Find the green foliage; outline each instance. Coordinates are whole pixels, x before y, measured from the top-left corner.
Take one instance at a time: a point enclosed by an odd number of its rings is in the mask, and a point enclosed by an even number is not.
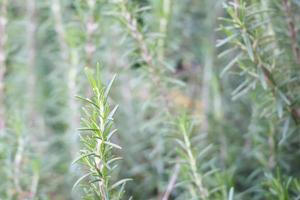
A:
[[[185,114],[184,116],[180,117],[177,122],[178,126],[177,128],[181,135],[178,140],[177,138],[176,140],[181,150],[179,152],[180,156],[183,160],[184,166],[183,172],[186,172],[186,176],[187,182],[193,181],[189,184],[190,185],[185,184],[187,187],[186,191],[187,190],[191,192],[191,197],[189,198],[196,199],[199,197],[202,199],[207,199],[208,197],[208,192],[204,185],[203,184],[203,179],[202,175],[198,172],[199,168],[195,154],[196,151],[193,148],[191,144],[191,135],[193,130],[193,126],[190,121]],[[200,156],[207,149],[204,149],[204,151],[200,151]]]
[[[0,0],[0,199],[10,200],[19,199],[63,200],[76,199],[143,199],[180,200],[184,199],[227,200],[299,199],[300,156],[299,145],[300,101],[300,47],[299,0],[201,0],[172,1],[168,0],[62,0],[40,1],[36,0],[16,1]],[[99,61],[103,66],[100,74],[99,69],[93,69]],[[111,78],[113,74],[118,74],[118,78]],[[87,77],[83,76],[85,67]]]
[[[86,174],[79,178],[74,187],[86,178],[89,184],[85,187],[86,196],[93,199],[103,199],[107,200],[112,199],[121,199],[123,195],[124,185],[129,179],[123,179],[113,183],[111,177],[114,170],[117,166],[115,162],[123,158],[113,155],[113,149],[121,149],[121,147],[111,141],[117,130],[113,128],[113,118],[118,106],[111,109],[108,101],[108,97],[115,75],[106,88],[100,80],[99,68],[96,75],[93,75],[91,71],[85,70],[93,93],[92,99],[78,97],[79,99],[84,101],[87,105],[83,108],[84,116],[82,119],[82,124],[83,128],[80,128],[81,133],[80,138],[83,145],[80,152],[80,156],[73,162],[82,161],[87,170]],[[116,195],[114,191],[119,191]]]
[[[245,1],[239,1],[235,2],[229,2],[225,7],[228,14],[228,18],[221,18],[221,22],[220,28],[227,36],[218,42],[217,46],[223,48],[219,56],[221,58],[228,57],[232,58],[223,69],[221,75],[231,72],[232,76],[238,76],[242,77],[232,94],[232,99],[248,98],[251,102],[252,106],[251,111],[251,120],[248,131],[247,142],[250,145],[251,151],[247,153],[256,160],[262,168],[258,170],[256,165],[249,168],[253,171],[255,166],[258,174],[267,173],[267,185],[269,188],[268,195],[259,194],[257,191],[264,186],[258,183],[254,186],[252,194],[255,198],[266,198],[291,199],[295,198],[290,187],[291,178],[279,178],[294,176],[293,161],[288,159],[287,151],[291,150],[294,142],[299,140],[296,134],[299,130],[299,116],[295,112],[298,108],[299,97],[296,95],[298,88],[294,86],[299,84],[299,79],[295,77],[299,73],[294,70],[299,67],[295,62],[297,56],[291,59],[292,53],[289,49],[297,49],[298,44],[294,44],[296,47],[291,44],[287,45],[282,40],[289,40],[294,41],[293,37],[287,38],[282,35],[289,35],[294,30],[283,28],[293,26],[294,28],[294,23],[290,8],[292,2],[286,1],[279,3],[269,1],[253,3]],[[277,172],[280,176],[274,179],[272,173],[275,173],[275,167]],[[289,132],[289,139],[285,136]],[[262,182],[266,179],[262,177]]]

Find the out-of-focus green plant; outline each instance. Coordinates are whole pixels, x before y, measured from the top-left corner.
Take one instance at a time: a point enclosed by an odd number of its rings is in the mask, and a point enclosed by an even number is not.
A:
[[[265,180],[263,173],[269,174],[267,179],[272,193],[280,199],[288,199],[292,198],[293,194],[283,179],[277,178],[270,178],[277,168],[282,177],[297,177],[293,169],[294,161],[290,160],[288,151],[292,151],[295,140],[299,141],[295,133],[299,130],[299,117],[298,113],[299,101],[299,96],[297,95],[299,80],[296,76],[297,60],[297,49],[299,45],[294,39],[298,35],[295,31],[295,23],[292,16],[297,16],[296,12],[291,8],[292,2],[288,1],[275,2],[269,1],[241,1],[230,1],[224,5],[227,11],[228,17],[221,19],[220,29],[225,33],[226,37],[218,41],[217,46],[223,50],[219,55],[220,58],[229,57],[230,59],[227,65],[223,67],[221,75],[230,74],[231,77],[241,77],[236,83],[236,88],[232,93],[232,99],[247,99],[251,100],[251,120],[248,127],[248,133],[246,137],[244,147],[249,159],[254,159],[262,168],[256,170],[247,180],[252,187],[248,189],[248,193],[253,197],[259,199],[266,197],[263,193],[258,192],[259,188],[263,187],[261,183]],[[242,168],[253,171],[257,166],[247,166],[241,165]],[[260,173],[260,183],[254,180]],[[286,38],[287,34],[292,37]],[[293,43],[285,42],[289,40]],[[243,195],[247,196],[247,192]]]
[[[99,199],[108,194],[110,199],[118,198],[118,192],[124,188],[122,180],[129,176],[135,180],[127,182],[123,198],[168,200],[175,199],[230,199],[297,199],[299,191],[299,110],[300,106],[299,99],[299,19],[300,7],[299,0],[227,0],[187,0],[183,1],[161,0],[62,0],[40,1],[36,0],[16,1],[0,0],[0,177],[0,199],[53,199],[57,200],[74,199]],[[92,119],[99,126],[101,117],[95,106],[107,101],[107,97],[98,99],[82,72],[84,67],[93,68],[99,60],[107,67],[101,69],[102,83],[113,74],[119,74],[105,109],[102,114],[113,110],[109,105],[119,103],[120,107],[110,130],[116,127],[119,133],[108,140],[108,127],[100,131],[87,119]],[[77,93],[92,101],[86,102],[83,126],[92,130],[82,130],[80,165],[70,165],[79,150],[77,128],[80,122],[80,104],[74,97]],[[70,193],[74,178],[90,172],[89,176],[78,183],[83,188]],[[106,164],[115,156],[124,158],[115,169],[113,163],[96,168],[102,159]],[[105,151],[94,152],[100,142]],[[107,87],[103,84],[99,89],[100,95]],[[120,183],[119,187],[109,190],[114,183]],[[98,189],[100,181],[105,191]],[[123,147],[118,152],[116,144]],[[113,122],[106,116],[108,124]],[[220,31],[214,31],[218,25]],[[99,77],[94,77],[97,83]]]
[[[187,186],[187,190],[191,192],[191,198],[194,199],[198,198],[203,199],[203,200],[208,199],[208,189],[204,186],[202,174],[199,173],[199,169],[200,169],[197,163],[197,159],[195,155],[194,149],[191,142],[193,127],[191,120],[188,119],[186,115],[184,115],[178,119],[177,123],[178,127],[177,127],[179,134],[180,132],[180,136],[176,141],[179,145],[179,153],[183,163],[185,169],[182,171],[186,172],[186,178],[189,183]]]
[[[291,177],[286,177],[282,175],[277,171],[275,178],[272,174],[266,174],[266,180],[264,183],[264,185],[267,190],[265,193],[265,198],[270,199],[275,198],[280,200],[293,199],[299,199],[300,197],[300,193],[299,195],[300,189],[300,185],[299,180],[295,179]]]

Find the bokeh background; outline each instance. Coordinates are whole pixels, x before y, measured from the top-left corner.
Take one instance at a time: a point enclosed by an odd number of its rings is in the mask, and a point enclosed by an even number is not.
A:
[[[80,188],[71,189],[73,185],[84,172],[82,166],[70,164],[78,155],[81,147],[79,135],[82,102],[76,100],[75,95],[88,97],[91,92],[84,73],[84,67],[93,69],[100,65],[102,81],[106,83],[117,74],[110,96],[110,104],[120,104],[115,117],[115,125],[119,133],[113,140],[124,148],[116,153],[123,157],[112,177],[130,177],[134,180],[127,183],[125,199],[162,199],[172,176],[176,171],[176,163],[182,163],[169,199],[201,199],[193,189],[193,185],[185,159],[186,155],[180,151],[180,138],[176,129],[177,119],[183,112],[194,120],[194,127],[191,138],[192,151],[197,161],[196,167],[210,195],[209,199],[278,199],[283,200],[300,198],[300,173],[299,102],[300,98],[299,71],[300,55],[299,50],[300,0],[252,0],[242,1],[204,0],[132,0],[124,1],[82,0],[0,0],[0,196],[0,200],[15,199],[51,199],[55,200],[82,199],[82,192]]]

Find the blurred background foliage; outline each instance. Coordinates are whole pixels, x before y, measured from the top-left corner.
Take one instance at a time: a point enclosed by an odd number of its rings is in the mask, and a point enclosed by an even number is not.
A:
[[[112,105],[120,104],[114,120],[118,133],[113,139],[123,150],[115,152],[123,158],[112,175],[112,179],[133,178],[126,184],[124,199],[237,199],[278,199],[282,200],[300,199],[300,141],[299,134],[300,112],[300,35],[300,0],[186,0],[182,1],[168,0],[26,0],[0,0],[0,199],[54,199],[58,200],[75,199],[84,199],[84,191],[80,188],[72,189],[73,184],[87,170],[79,165],[71,165],[82,147],[79,136],[82,102],[75,100],[76,95],[87,97],[92,95],[83,70],[86,66],[93,70],[97,65],[101,65],[101,78],[107,84],[114,74],[118,74],[108,99]]]

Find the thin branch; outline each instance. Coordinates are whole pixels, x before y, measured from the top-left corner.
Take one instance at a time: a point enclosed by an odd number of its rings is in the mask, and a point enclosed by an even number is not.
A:
[[[62,18],[62,10],[61,5],[59,0],[52,0],[52,11],[54,19],[55,25],[55,29],[60,47],[61,57],[63,60],[63,67],[68,66],[66,69],[67,73],[66,81],[68,89],[68,103],[70,111],[69,124],[69,129],[70,137],[72,138],[71,153],[73,156],[77,152],[78,148],[76,144],[78,134],[73,134],[77,131],[76,127],[79,121],[79,117],[77,114],[79,107],[78,103],[75,101],[74,97],[76,96],[77,92],[76,80],[77,76],[77,67],[78,63],[76,58],[71,58],[76,56],[75,50],[69,48],[68,44],[66,40],[66,34],[65,29]]]
[[[65,32],[62,21],[61,10],[60,1],[58,0],[52,0],[52,6],[51,4],[54,19],[55,25],[54,23],[56,34],[57,32],[58,41],[60,46],[60,50],[62,58],[63,58],[65,62],[68,58],[69,57],[67,44],[65,40]]]
[[[169,112],[170,106],[170,104],[168,98],[168,93],[166,87],[162,86],[162,81],[160,77],[161,73],[161,69],[154,63],[154,58],[151,54],[147,44],[144,37],[142,33],[139,29],[137,20],[129,11],[127,7],[127,2],[124,0],[122,0],[121,9],[122,7],[122,14],[121,14],[126,23],[126,26],[129,30],[129,32],[132,37],[137,43],[138,47],[141,52],[141,56],[144,62],[147,64],[149,73],[149,77],[154,84],[155,86],[158,90],[162,97],[162,100],[165,105],[164,108],[166,108],[167,112]]]
[[[159,31],[161,35],[163,36],[158,39],[158,57],[159,61],[163,61],[165,56],[165,50],[166,36],[169,23],[169,19],[171,12],[172,4],[172,0],[162,0],[161,5],[162,3],[162,13],[159,20]]]
[[[89,10],[89,14],[87,22],[85,22],[86,24],[86,33],[87,41],[85,46],[85,50],[87,59],[87,66],[90,67],[92,66],[93,56],[96,50],[96,47],[94,41],[93,43],[93,38],[98,28],[98,24],[95,22],[94,13],[96,1],[95,0],[91,0],[89,1],[88,2]]]
[[[35,172],[33,176],[32,183],[30,191],[30,199],[33,200],[34,200],[36,195],[39,181],[39,173],[37,172]]]
[[[6,18],[7,12],[7,0],[3,0],[0,9],[0,131],[1,131],[5,129],[5,118],[4,99],[4,78],[6,70],[6,65],[5,63],[6,59],[5,46],[7,37],[6,32],[7,16]]]
[[[20,183],[21,169],[21,163],[23,159],[24,143],[24,138],[20,134],[18,141],[18,145],[14,160],[13,171],[14,175],[13,176],[14,188],[15,186],[16,192],[18,197],[21,197],[23,193],[23,190]]]
[[[300,64],[300,50],[298,46],[297,37],[298,39],[297,32],[293,17],[292,18],[292,13],[291,4],[289,0],[283,0],[284,11],[285,11],[287,23],[288,25],[288,29],[291,42],[291,44],[295,60],[297,64]]]
[[[36,65],[36,28],[37,30],[36,23],[36,4],[35,0],[27,0],[27,31],[26,35],[27,63],[28,72],[27,87],[28,94],[27,98],[28,98],[27,102],[27,106],[29,113],[28,119],[29,121],[28,125],[31,126],[37,126],[38,124],[42,119],[37,113],[36,104],[36,88],[37,84],[36,75],[36,69],[35,71]]]
[[[171,193],[175,186],[178,176],[179,172],[181,167],[179,163],[178,162],[175,166],[173,174],[170,180],[169,181],[166,192],[165,192],[163,197],[162,200],[168,200],[170,195],[171,195]]]

